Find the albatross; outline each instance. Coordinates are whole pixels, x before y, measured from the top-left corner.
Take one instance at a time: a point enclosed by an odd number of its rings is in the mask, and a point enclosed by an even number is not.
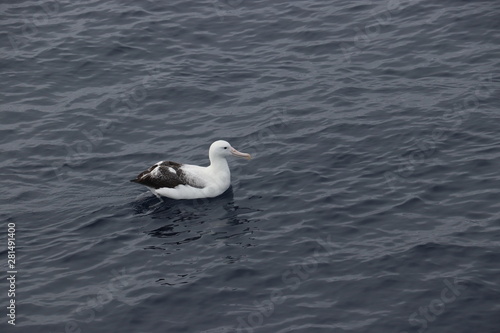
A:
[[[174,199],[188,199],[209,198],[218,196],[226,191],[230,185],[230,172],[226,157],[231,155],[248,159],[252,159],[250,154],[240,152],[234,148],[225,140],[219,140],[212,143],[209,150],[209,155],[210,165],[205,167],[187,164],[182,164],[170,161],[161,161],[155,164],[130,181],[147,186],[151,192],[161,199],[162,196]]]

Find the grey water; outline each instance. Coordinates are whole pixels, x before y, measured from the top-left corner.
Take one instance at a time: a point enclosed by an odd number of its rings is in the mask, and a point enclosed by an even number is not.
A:
[[[474,1],[387,0],[379,1],[316,0],[84,1],[20,1],[0,3],[1,100],[0,119],[1,239],[0,331],[21,333],[178,332],[226,333],[343,332],[472,332],[499,332],[500,266],[500,134],[500,2],[494,0]],[[217,139],[226,139],[238,150],[253,154],[253,160],[230,159],[232,188],[218,198],[159,202],[146,188],[128,181],[160,159],[207,166],[207,148]],[[10,296],[8,233],[8,226],[15,226],[15,295]],[[13,299],[16,309],[7,308]]]

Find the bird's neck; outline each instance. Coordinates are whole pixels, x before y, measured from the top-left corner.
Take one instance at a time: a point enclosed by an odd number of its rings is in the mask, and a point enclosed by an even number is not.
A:
[[[230,182],[231,180],[229,167],[227,162],[225,158],[219,157],[214,158],[210,155],[210,160],[211,164],[207,168],[210,175],[214,184],[221,188],[226,189],[230,186]]]
[[[210,157],[210,164],[208,168],[211,172],[215,172],[219,173],[221,172],[225,172],[229,173],[229,167],[226,159],[220,157],[216,158]]]

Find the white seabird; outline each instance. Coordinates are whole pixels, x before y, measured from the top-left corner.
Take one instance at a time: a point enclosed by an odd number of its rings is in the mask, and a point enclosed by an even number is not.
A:
[[[210,165],[206,167],[179,163],[168,161],[160,161],[145,171],[139,174],[136,179],[130,181],[135,182],[146,186],[158,197],[163,196],[175,199],[189,199],[208,198],[215,197],[225,192],[230,187],[230,172],[226,157],[231,155],[248,159],[252,159],[250,154],[240,152],[232,147],[227,141],[219,140],[211,144],[209,151],[209,155]]]

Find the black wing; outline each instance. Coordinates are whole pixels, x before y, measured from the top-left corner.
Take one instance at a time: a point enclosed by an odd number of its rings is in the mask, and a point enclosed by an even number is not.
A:
[[[182,169],[181,170],[182,165],[178,163],[169,161],[163,161],[154,165],[147,170],[139,174],[136,179],[131,180],[131,182],[135,182],[143,185],[157,189],[163,187],[174,188],[179,185],[187,185],[199,188],[203,188],[204,187],[195,183],[187,177]]]

